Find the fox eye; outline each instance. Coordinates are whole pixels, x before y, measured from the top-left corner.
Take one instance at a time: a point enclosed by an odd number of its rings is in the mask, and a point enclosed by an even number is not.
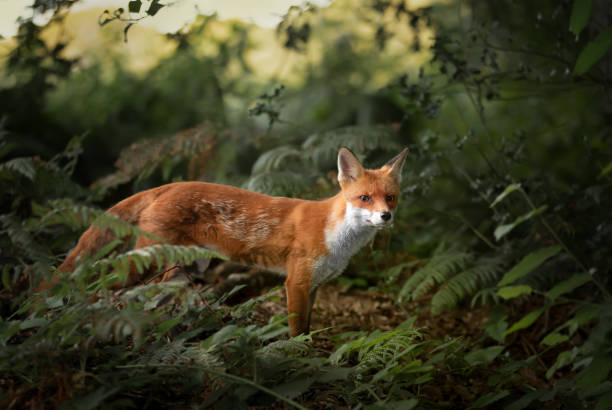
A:
[[[366,195],[362,195],[359,197],[362,202],[369,202],[371,198],[369,197],[371,196]]]
[[[386,195],[386,201],[389,202],[393,202],[395,200],[395,196],[390,194]]]

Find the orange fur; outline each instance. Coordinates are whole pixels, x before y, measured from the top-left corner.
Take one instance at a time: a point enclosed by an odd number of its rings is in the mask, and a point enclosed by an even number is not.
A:
[[[401,169],[407,150],[403,151],[394,161],[377,170],[365,170],[348,149],[342,147],[339,152],[339,180],[342,190],[331,198],[315,201],[269,196],[234,187],[202,182],[182,182],[168,184],[136,194],[116,204],[107,211],[172,244],[181,245],[199,245],[220,253],[237,262],[261,267],[287,275],[286,284],[289,313],[296,314],[289,319],[291,336],[309,331],[310,314],[316,290],[320,284],[340,274],[351,255],[370,239],[378,228],[389,225],[382,214],[392,212],[397,204]],[[114,238],[110,232],[91,227],[80,238],[75,248],[58,268],[61,273],[74,270],[77,257],[84,254],[91,255]],[[133,247],[138,248],[154,244],[151,238],[139,237]],[[137,284],[139,277],[135,270],[130,275],[127,285]],[[363,195],[367,195],[369,201],[363,201]]]

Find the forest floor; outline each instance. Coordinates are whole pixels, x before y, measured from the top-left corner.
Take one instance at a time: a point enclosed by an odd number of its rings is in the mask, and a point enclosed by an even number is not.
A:
[[[394,301],[394,295],[374,290],[364,290],[333,284],[325,284],[318,291],[312,315],[311,331],[327,329],[313,335],[313,346],[319,355],[327,357],[336,349],[337,335],[353,331],[371,332],[377,329],[384,331],[394,329],[409,318],[416,316],[415,326],[423,336],[424,340],[443,340],[449,338],[460,338],[462,344],[471,350],[498,344],[491,339],[485,340],[484,324],[488,321],[492,309],[488,306],[472,308],[461,306],[438,315],[432,315],[428,307],[430,297],[425,297],[401,306]],[[471,368],[465,372],[438,370],[433,380],[420,386],[418,393],[420,399],[425,402],[440,404],[447,408],[467,408],[478,398],[494,390],[490,384],[490,378],[505,362],[498,358],[491,367]],[[529,392],[528,386],[552,387],[552,382],[546,379],[545,372],[556,357],[556,353],[551,351],[544,357],[539,357],[532,365],[520,368],[507,388],[516,391]],[[537,353],[536,349],[545,329],[535,327],[531,331],[519,332],[506,340],[507,351],[513,360],[524,360]],[[264,326],[273,315],[286,315],[286,296],[283,288],[274,292],[280,296],[277,300],[263,302],[256,307],[254,321]],[[524,303],[514,303],[509,324],[518,319],[531,308]],[[305,405],[309,408],[327,408],[331,405],[342,409],[341,403],[330,403],[328,396],[319,403],[315,397]],[[563,408],[560,403],[551,401],[541,409],[554,409]],[[558,312],[561,320],[564,312]],[[543,359],[551,362],[546,366]]]

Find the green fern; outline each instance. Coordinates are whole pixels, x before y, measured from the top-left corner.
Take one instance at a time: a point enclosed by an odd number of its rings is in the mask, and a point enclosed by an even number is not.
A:
[[[317,168],[322,169],[328,168],[335,163],[338,150],[341,146],[345,146],[349,147],[356,153],[365,153],[380,148],[393,152],[397,151],[401,148],[394,138],[393,132],[389,127],[383,126],[350,126],[314,134],[308,137],[302,145],[302,149],[308,153],[309,159]]]
[[[46,205],[33,204],[33,212],[41,218],[35,221],[38,226],[45,227],[60,225],[64,225],[74,230],[80,230],[90,226],[94,226],[99,229],[112,231],[113,235],[118,238],[134,237],[138,237],[142,236],[163,242],[161,238],[146,232],[113,214],[108,213],[96,208],[77,204],[73,201],[69,199],[49,200]]]
[[[19,158],[15,158],[0,164],[0,172],[4,171],[19,174],[25,177],[30,180],[34,180],[36,173],[36,168],[33,159],[30,157],[21,157]]]
[[[412,274],[412,275],[405,283],[399,293],[398,297],[400,301],[413,300],[429,292],[438,285],[445,282],[448,278],[457,272],[466,268],[473,258],[472,254],[457,250],[453,247],[447,248],[445,244],[441,243],[435,251],[429,261],[421,268]]]
[[[258,174],[250,178],[243,186],[247,189],[252,191],[264,193],[269,195],[286,196],[293,196],[305,191],[313,184],[313,180],[305,175],[283,170],[282,172],[269,172]]]
[[[443,283],[439,290],[435,293],[431,301],[431,309],[433,314],[438,314],[445,310],[453,308],[462,300],[477,293],[480,289],[494,285],[499,279],[503,271],[502,267],[504,261],[504,257],[496,257],[492,258],[483,258],[476,261],[474,265],[452,276],[450,279]]]
[[[289,158],[296,158],[297,160],[301,160],[302,154],[300,150],[290,146],[281,146],[265,152],[257,159],[252,168],[252,174],[255,175],[264,172],[268,172],[282,170],[285,163]]]
[[[40,244],[35,237],[36,230],[31,230],[27,223],[20,221],[16,215],[9,213],[0,215],[0,235],[7,235],[15,248],[15,250],[25,255],[27,260],[34,262],[39,262],[46,265],[51,263],[54,259],[48,248]],[[13,257],[18,256],[14,254]]]
[[[212,251],[196,246],[168,245],[153,245],[146,247],[140,248],[129,251],[122,254],[101,259],[93,263],[92,267],[96,274],[105,274],[112,271],[111,283],[117,278],[123,282],[127,280],[132,264],[140,274],[155,264],[159,270],[163,266],[179,264],[192,264],[196,259],[211,258],[217,258],[226,259],[226,258]]]

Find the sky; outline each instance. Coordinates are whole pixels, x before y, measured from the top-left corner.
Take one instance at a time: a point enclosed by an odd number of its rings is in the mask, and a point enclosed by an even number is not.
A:
[[[161,0],[162,4],[172,4],[160,11],[155,17],[144,19],[140,24],[153,27],[162,32],[174,32],[195,18],[199,11],[205,14],[217,12],[221,19],[236,18],[255,23],[263,27],[274,27],[279,22],[281,17],[288,9],[292,5],[300,4],[302,0]],[[3,37],[8,38],[15,34],[17,27],[17,20],[19,16],[32,16],[32,11],[27,7],[33,2],[25,0],[0,0],[0,33]],[[82,0],[71,9],[76,11],[94,7],[103,7],[113,10],[119,7],[127,8],[128,0]],[[331,0],[311,0],[311,3],[321,6],[328,5]],[[147,7],[149,0],[143,0],[143,10]]]

